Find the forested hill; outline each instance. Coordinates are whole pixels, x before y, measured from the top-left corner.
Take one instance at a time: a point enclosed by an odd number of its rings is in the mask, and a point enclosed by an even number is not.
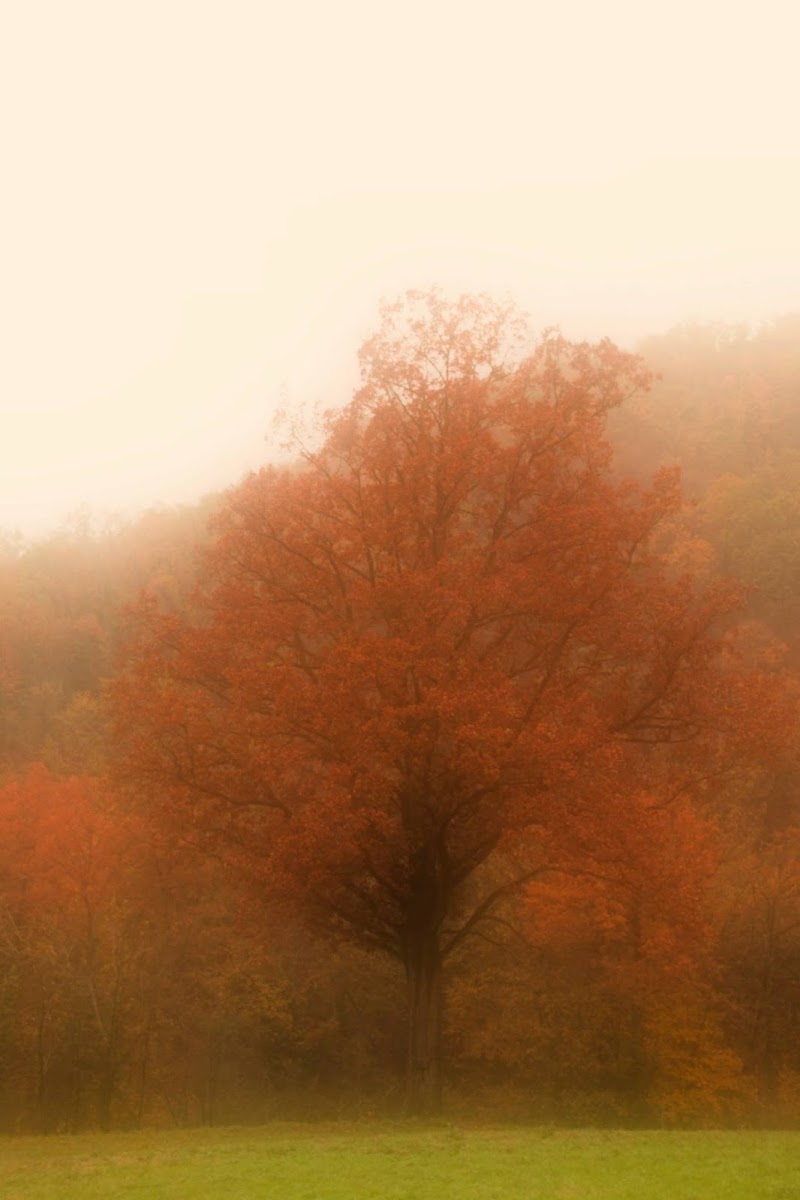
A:
[[[187,828],[174,838],[135,801],[147,783],[125,790],[112,770],[117,752],[104,690],[120,669],[127,610],[146,589],[165,614],[180,617],[189,609],[210,518],[228,503],[224,495],[97,530],[80,523],[28,545],[8,534],[0,546],[0,1125],[7,1129],[71,1129],[95,1125],[263,1119],[272,1112],[394,1111],[399,1108],[406,1033],[403,975],[365,945],[306,921],[264,893],[243,856],[236,870],[205,830]],[[574,1122],[797,1123],[800,1119],[800,782],[796,728],[747,753],[733,771],[707,776],[686,801],[660,748],[647,751],[659,777],[632,797],[606,861],[534,879],[492,907],[492,920],[448,962],[443,1016],[444,1088],[451,1107]],[[662,468],[680,465],[686,503],[661,532],[676,568],[711,586],[731,575],[747,587],[736,655],[783,684],[791,706],[800,659],[800,316],[785,316],[760,330],[690,324],[644,341],[639,352],[658,379],[607,417],[614,478],[646,484]],[[491,858],[487,870],[502,891],[502,864]]]
[[[639,350],[659,377],[649,393],[637,396],[614,417],[612,429],[620,472],[645,477],[661,464],[680,463],[685,496],[698,505],[693,527],[714,549],[718,570],[734,575],[753,588],[750,610],[789,644],[796,663],[800,626],[800,316],[793,314],[751,333],[742,327],[687,325],[645,341]]]

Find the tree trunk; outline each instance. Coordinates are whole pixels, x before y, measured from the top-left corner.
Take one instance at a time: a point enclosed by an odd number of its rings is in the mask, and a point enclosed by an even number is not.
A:
[[[40,1005],[37,1026],[36,1049],[36,1126],[39,1133],[47,1133],[45,1110],[47,1061],[45,1047],[45,1031],[47,1020],[47,1010],[43,1000]]]
[[[408,991],[408,1038],[405,1111],[408,1116],[426,1116],[439,1114],[441,1107],[440,1039],[442,998],[441,976],[442,964],[438,941],[434,939],[414,948],[406,964]]]

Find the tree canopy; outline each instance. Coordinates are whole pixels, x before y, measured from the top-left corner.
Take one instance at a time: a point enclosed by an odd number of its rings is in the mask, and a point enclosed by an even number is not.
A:
[[[640,361],[606,342],[573,344],[551,331],[527,349],[517,315],[482,296],[449,303],[434,291],[383,308],[381,328],[361,349],[362,385],[349,405],[327,416],[322,447],[304,452],[298,470],[262,469],[227,494],[191,612],[167,613],[145,600],[115,698],[126,750],[122,768],[166,820],[202,845],[231,855],[269,891],[296,905],[312,923],[386,952],[403,963],[408,981],[408,1105],[415,1112],[438,1106],[441,965],[472,934],[486,927],[507,895],[548,871],[577,868],[610,821],[625,821],[624,796],[681,794],[717,762],[726,737],[739,735],[757,683],[737,670],[724,624],[738,602],[736,588],[705,582],[659,549],[658,532],[681,505],[676,472],[660,472],[649,489],[615,481],[604,433],[607,414],[649,379]],[[680,770],[658,752],[681,745]]]

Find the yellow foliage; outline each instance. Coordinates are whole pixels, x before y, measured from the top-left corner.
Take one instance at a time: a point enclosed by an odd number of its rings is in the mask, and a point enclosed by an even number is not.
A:
[[[665,1123],[672,1125],[712,1125],[738,1119],[755,1101],[755,1081],[745,1073],[741,1058],[727,1046],[719,1019],[708,999],[701,994],[675,994],[649,1012],[646,1019],[646,1036],[649,1054],[654,1067],[654,1077],[649,1099],[653,1107]]]

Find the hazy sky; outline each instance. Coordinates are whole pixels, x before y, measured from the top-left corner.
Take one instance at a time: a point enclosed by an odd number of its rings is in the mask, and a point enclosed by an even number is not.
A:
[[[268,457],[272,413],[279,404],[344,400],[355,381],[355,349],[373,325],[379,297],[413,285],[512,291],[539,327],[558,323],[569,336],[610,335],[624,342],[687,318],[764,319],[800,307],[800,97],[794,3],[618,0],[447,1],[260,0],[22,0],[5,6],[0,28],[0,526],[39,535],[86,501],[98,512],[186,500],[227,483]]]

